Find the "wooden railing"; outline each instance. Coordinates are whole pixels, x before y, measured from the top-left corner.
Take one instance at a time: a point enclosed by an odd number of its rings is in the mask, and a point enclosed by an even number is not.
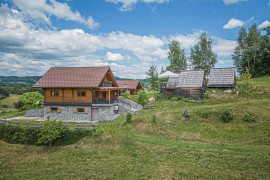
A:
[[[109,102],[109,99],[101,98],[102,99],[98,98],[100,99],[93,99],[93,104],[113,104],[118,102],[117,99],[118,98],[111,98]]]

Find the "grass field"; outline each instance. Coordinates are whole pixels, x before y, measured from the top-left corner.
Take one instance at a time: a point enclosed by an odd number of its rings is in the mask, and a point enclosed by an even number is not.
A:
[[[54,147],[51,149],[47,147],[15,144],[9,144],[0,140],[0,179],[270,179],[270,76],[252,80],[258,89],[248,105],[244,98],[214,90],[209,90],[209,94],[204,103],[191,102],[187,99],[179,100],[175,98],[164,100],[157,100],[154,104],[156,109],[139,111],[133,118],[133,122],[129,125],[124,124],[125,116],[122,116],[111,122],[99,122],[99,129],[104,129],[105,133],[99,137],[88,136],[71,145]],[[219,120],[219,114],[227,108],[233,115],[233,120],[228,123],[224,123]],[[183,118],[182,113],[186,107],[191,114],[190,118]],[[245,114],[252,118],[253,122],[244,122]],[[155,115],[157,122],[152,122]],[[156,96],[156,94],[149,94],[149,96]]]
[[[10,96],[1,100],[0,99],[0,103],[3,107],[3,105],[6,105],[10,108],[14,108],[13,103],[18,101],[18,99],[20,96],[21,95],[14,94],[10,94]]]

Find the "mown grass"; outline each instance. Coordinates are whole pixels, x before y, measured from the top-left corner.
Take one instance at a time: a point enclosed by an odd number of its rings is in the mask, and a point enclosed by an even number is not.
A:
[[[0,99],[0,104],[3,106],[4,105],[8,106],[10,108],[14,108],[14,102],[17,102],[20,96],[21,95],[15,94],[10,94],[10,96],[5,98],[1,100]]]
[[[106,132],[99,137],[87,136],[74,144],[65,146],[58,146],[51,149],[47,147],[11,144],[0,141],[0,179],[129,179],[270,179],[270,103],[269,94],[270,90],[269,77],[252,80],[259,91],[265,91],[254,95],[249,105],[244,98],[216,90],[210,93],[203,103],[193,102],[188,99],[179,100],[175,99],[158,100],[153,103],[156,109],[141,111],[134,115],[130,125],[125,124],[125,116],[121,116],[112,122],[100,122],[98,127]],[[227,109],[233,114],[233,121],[224,124],[219,118],[220,112]],[[189,118],[183,118],[182,111],[187,108],[191,115]],[[250,122],[242,121],[246,114],[250,115],[254,121]],[[157,122],[152,122],[155,114]],[[158,95],[151,93],[148,97]]]

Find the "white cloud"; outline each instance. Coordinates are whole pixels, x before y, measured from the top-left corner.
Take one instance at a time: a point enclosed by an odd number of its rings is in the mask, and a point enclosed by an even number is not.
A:
[[[223,26],[223,29],[232,29],[238,27],[242,27],[244,25],[244,21],[237,19],[233,18],[229,20],[228,23]]]
[[[257,27],[260,29],[261,29],[265,27],[270,26],[270,21],[266,20],[265,21]]]
[[[28,1],[22,0],[13,0],[14,4],[21,10],[32,17],[33,18],[47,24],[51,24],[50,16],[53,15],[57,17],[57,18],[69,20],[78,22],[84,24],[91,29],[95,29],[100,25],[90,16],[86,19],[81,16],[81,14],[77,11],[72,11],[70,7],[69,7],[67,3],[62,3],[58,2],[55,0],[49,0],[48,4],[46,0],[26,0]]]
[[[233,60],[220,60],[216,63],[223,65],[226,64],[232,64],[233,62]]]
[[[212,37],[213,43],[213,51],[218,55],[216,56],[223,57],[228,57],[232,55],[236,46],[236,41],[223,39],[223,38],[216,37]]]
[[[148,3],[158,3],[160,4],[165,3],[170,1],[168,0],[105,0],[106,2],[110,2],[116,4],[121,4],[120,11],[128,11],[132,10],[133,6],[139,2]]]
[[[8,4],[0,5],[0,64],[0,75],[41,75],[52,66],[91,66],[106,65],[111,67],[115,75],[128,78],[146,78],[145,73],[153,63],[159,67],[168,65],[169,61],[167,60],[168,52],[168,43],[173,39],[179,40],[186,50],[198,42],[201,31],[195,31],[189,35],[178,34],[171,36],[159,38],[151,35],[144,36],[121,32],[115,32],[100,34],[93,34],[85,32],[80,29],[65,29],[63,30],[35,29],[30,22],[25,21],[23,12],[8,7]],[[213,41],[213,49],[221,59],[228,59],[232,53],[234,48],[234,41],[231,41],[216,37],[212,37]]]
[[[168,40],[169,40],[168,43],[169,43],[173,40],[177,40],[181,45],[183,49],[183,46],[186,50],[187,49],[193,46],[197,43],[199,42],[199,38],[201,34],[201,31],[195,31],[191,34],[184,35],[182,34],[178,34],[170,36]]]
[[[127,56],[124,56],[119,53],[115,53],[107,52],[105,56],[105,60],[106,59],[109,61],[116,61],[114,62],[125,60],[130,60],[131,59],[130,56],[126,55]]]
[[[226,5],[236,4],[241,2],[242,1],[248,1],[246,0],[223,0],[223,1],[225,4]]]

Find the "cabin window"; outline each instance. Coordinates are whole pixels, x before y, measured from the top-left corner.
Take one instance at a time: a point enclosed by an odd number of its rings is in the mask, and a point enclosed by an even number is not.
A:
[[[51,96],[59,96],[59,91],[51,91]]]
[[[50,107],[52,113],[53,112],[57,112],[58,108],[56,107]]]
[[[105,80],[104,83],[104,87],[112,87],[112,81]]]
[[[85,111],[84,109],[86,108],[77,108],[77,112],[81,112],[81,113]]]
[[[127,88],[127,84],[124,84],[123,87],[126,88]]]
[[[86,91],[77,91],[77,96],[86,96]]]

